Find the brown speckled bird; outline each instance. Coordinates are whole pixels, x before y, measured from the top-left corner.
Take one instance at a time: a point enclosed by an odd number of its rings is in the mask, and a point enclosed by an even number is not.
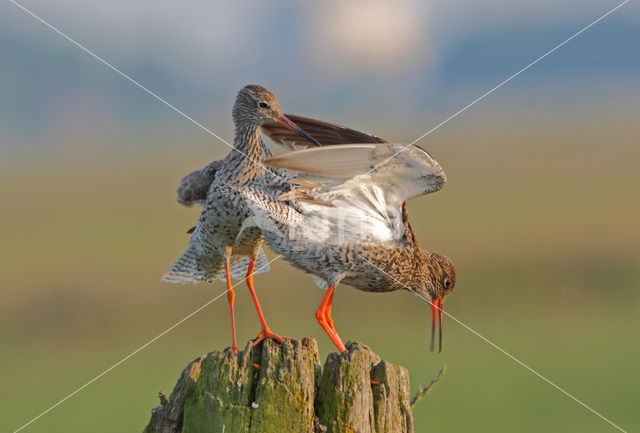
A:
[[[213,162],[201,170],[191,173],[181,180],[178,189],[178,201],[185,204],[200,202],[203,207],[185,252],[180,256],[163,277],[164,281],[175,283],[198,282],[211,282],[218,278],[226,280],[231,318],[232,340],[232,349],[237,352],[234,311],[234,292],[231,285],[231,277],[240,278],[244,277],[256,307],[262,328],[255,343],[270,337],[282,342],[282,337],[270,331],[263,316],[253,285],[253,273],[268,271],[268,264],[260,246],[265,242],[258,227],[242,227],[249,214],[249,208],[244,204],[245,200],[237,191],[228,188],[227,184],[242,184],[252,181],[269,183],[277,181],[287,174],[282,170],[266,170],[263,164],[265,158],[272,154],[261,139],[261,126],[275,123],[296,134],[309,145],[319,145],[316,141],[282,114],[277,100],[273,94],[261,86],[247,85],[238,93],[233,110],[235,133],[233,149],[225,159]]]
[[[442,347],[442,314],[445,299],[455,286],[455,266],[447,256],[421,250],[408,219],[405,200],[440,190],[447,181],[441,166],[420,146],[393,144],[377,137],[311,119],[306,119],[305,130],[321,142],[323,147],[304,149],[268,158],[265,162],[268,166],[294,170],[300,173],[285,181],[279,179],[267,189],[251,182],[235,188],[249,199],[254,218],[272,249],[296,267],[314,276],[317,284],[327,291],[316,313],[317,320],[340,351],[346,350],[330,318],[335,286],[342,282],[367,292],[384,292],[407,289],[428,300],[432,306],[432,350],[434,340],[436,315],[440,324],[440,351]],[[361,134],[362,142],[368,135],[369,143],[324,146],[342,141],[354,133]],[[325,143],[320,136],[323,132],[332,137],[333,143]],[[292,137],[281,131],[284,142]]]

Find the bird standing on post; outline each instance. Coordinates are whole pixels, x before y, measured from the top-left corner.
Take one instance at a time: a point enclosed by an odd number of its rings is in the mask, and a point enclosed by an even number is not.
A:
[[[278,124],[304,138],[308,142],[318,145],[316,141],[282,114],[277,100],[273,94],[261,86],[249,85],[241,89],[237,96],[233,110],[233,118],[235,126],[235,136],[233,148],[225,159],[213,162],[203,169],[190,174],[181,180],[178,190],[178,201],[187,204],[200,201],[203,207],[186,250],[175,262],[163,277],[163,281],[175,283],[198,282],[211,282],[217,278],[226,280],[232,331],[232,351],[237,352],[234,311],[235,294],[231,285],[231,277],[244,278],[250,291],[258,313],[262,328],[255,343],[270,337],[282,342],[283,338],[270,330],[263,316],[253,285],[253,274],[268,271],[268,264],[261,248],[265,240],[257,227],[243,228],[243,224],[249,216],[249,210],[240,194],[235,190],[229,189],[228,184],[242,184],[260,178],[262,182],[273,183],[287,174],[281,170],[267,170],[263,163],[265,158],[273,155],[261,139],[261,126],[268,124]]]
[[[323,147],[300,150],[268,158],[265,162],[268,166],[300,171],[297,175],[268,189],[249,183],[235,188],[248,198],[257,223],[272,249],[296,267],[314,276],[317,284],[328,290],[315,314],[317,319],[341,353],[345,348],[330,317],[335,286],[343,282],[363,291],[384,292],[406,289],[426,299],[432,306],[431,346],[433,350],[436,315],[440,325],[440,351],[442,347],[442,317],[445,299],[455,286],[455,267],[450,259],[440,254],[425,251],[420,248],[408,219],[406,208],[406,199],[437,191],[445,185],[446,177],[440,165],[423,149],[414,145],[393,144],[374,136],[369,136],[371,143],[337,145],[329,146],[321,139]],[[326,132],[338,141],[358,132],[322,122],[315,125],[313,119],[305,119],[308,123],[297,122],[316,138]],[[282,140],[292,139],[286,132],[280,131]]]

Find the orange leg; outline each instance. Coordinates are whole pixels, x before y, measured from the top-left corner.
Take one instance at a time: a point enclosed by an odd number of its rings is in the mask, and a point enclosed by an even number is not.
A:
[[[334,332],[337,336],[332,318],[331,317],[331,312],[334,293],[333,289],[332,291],[326,307],[325,310],[324,315],[327,322],[330,327]]]
[[[334,288],[330,286],[315,314],[319,323],[334,343],[340,352],[346,351],[346,348],[342,342],[335,329],[333,323],[330,313],[331,313],[331,306],[333,298]]]
[[[262,330],[252,344],[256,345],[266,338],[272,338],[281,343],[284,341],[284,338],[270,331],[262,312],[253,284],[253,275],[256,259],[254,255],[251,260],[247,270],[246,279],[246,283],[249,289],[258,314]]]
[[[338,348],[340,349],[344,348],[345,349],[340,351],[344,352],[346,350],[334,326],[333,321],[331,317],[331,310],[333,298],[333,294],[332,294],[326,308],[325,307],[324,316],[326,322],[329,326],[331,331],[332,339]]]
[[[234,305],[235,293],[232,287],[228,263],[228,259],[225,263],[225,270],[227,285],[227,295],[229,303],[230,313],[231,319],[232,341],[232,349],[234,353],[238,353],[238,349],[236,341],[235,321],[234,310]]]

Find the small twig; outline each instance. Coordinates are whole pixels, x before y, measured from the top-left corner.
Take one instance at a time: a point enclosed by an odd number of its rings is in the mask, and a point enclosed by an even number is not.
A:
[[[161,389],[158,394],[161,406],[166,407],[167,407],[168,403],[167,397],[165,395]]]
[[[427,386],[418,391],[416,395],[412,399],[410,403],[410,407],[413,411],[415,405],[427,394],[430,392],[433,387],[444,375],[446,371],[446,364],[444,364],[439,372],[430,382]]]

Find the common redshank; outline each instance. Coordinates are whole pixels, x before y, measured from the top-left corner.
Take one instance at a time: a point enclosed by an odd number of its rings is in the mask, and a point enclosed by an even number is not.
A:
[[[252,296],[261,324],[261,329],[255,343],[270,337],[282,342],[283,338],[269,330],[253,286],[253,274],[268,270],[268,264],[261,248],[265,240],[257,227],[243,228],[243,223],[249,215],[249,209],[244,203],[243,197],[234,190],[228,188],[226,184],[242,184],[250,181],[272,183],[287,174],[283,170],[265,169],[264,159],[272,155],[261,138],[261,126],[273,123],[278,124],[289,130],[293,131],[308,142],[318,145],[316,141],[282,114],[277,100],[273,94],[261,86],[249,85],[241,89],[237,96],[233,110],[233,118],[235,126],[235,136],[233,148],[225,159],[213,162],[203,169],[188,175],[179,182],[178,201],[187,204],[200,201],[203,207],[186,249],[163,277],[164,281],[175,283],[197,282],[202,281],[211,282],[217,278],[226,280],[232,332],[232,350],[237,353],[234,310],[235,294],[231,285],[231,277],[244,278]]]
[[[437,191],[446,184],[444,169],[420,146],[379,142],[318,147],[295,151],[266,159],[265,163],[272,167],[294,170],[300,172],[286,181],[279,179],[268,190],[249,183],[233,187],[249,199],[255,222],[274,251],[282,255],[294,266],[316,277],[316,283],[327,290],[316,312],[317,320],[340,351],[346,350],[334,326],[331,311],[335,287],[341,282],[367,292],[384,292],[407,289],[428,300],[432,306],[431,346],[433,350],[436,315],[440,323],[439,346],[442,350],[442,315],[445,299],[455,286],[455,266],[447,256],[421,250],[408,219],[405,203],[408,199]]]

